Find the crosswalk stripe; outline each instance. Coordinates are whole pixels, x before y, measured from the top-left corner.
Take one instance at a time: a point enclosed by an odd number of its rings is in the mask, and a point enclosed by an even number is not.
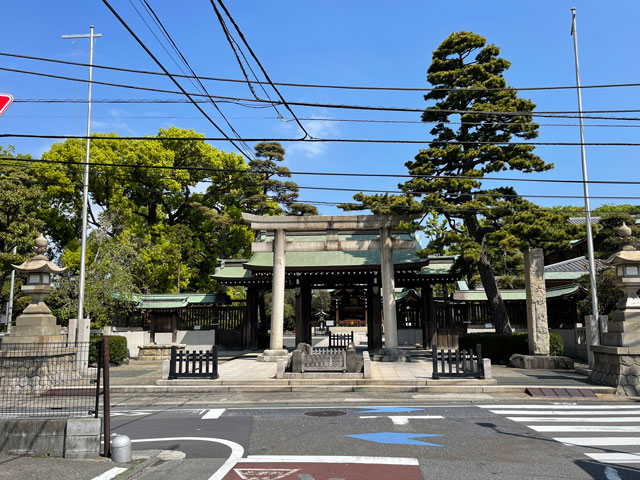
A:
[[[640,437],[603,437],[600,436],[596,437],[556,437],[555,440],[568,446],[619,446],[640,445]]]
[[[223,414],[226,409],[222,408],[223,409],[210,409],[200,418],[203,419],[217,419]]]
[[[488,409],[539,409],[562,410],[592,410],[637,409],[638,405],[587,405],[565,404],[546,404],[542,405],[538,404],[526,405],[528,404],[512,405],[504,405],[499,404],[495,405],[477,405],[481,408]]]
[[[640,432],[640,426],[635,426],[629,425],[623,426],[583,425],[527,425],[527,427],[539,432],[604,432],[615,433],[613,432],[622,433],[635,433]]]
[[[497,414],[514,416],[519,415],[553,415],[574,416],[597,415],[601,416],[606,415],[613,415],[617,416],[622,415],[640,415],[640,409],[638,410],[579,410],[575,411],[565,410],[541,410],[537,411],[521,410],[490,410],[490,412]]]
[[[640,453],[586,453],[586,455],[595,460],[604,463],[640,463]]]
[[[591,417],[587,418],[579,417],[581,418],[575,417],[566,418],[560,417],[506,417],[510,420],[518,422],[538,422],[561,423],[621,423],[640,422],[640,417],[635,417],[631,416],[629,417]]]

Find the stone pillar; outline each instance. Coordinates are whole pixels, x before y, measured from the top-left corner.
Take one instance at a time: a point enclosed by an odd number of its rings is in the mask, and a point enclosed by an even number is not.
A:
[[[70,346],[74,345],[76,343],[77,335],[77,319],[78,318],[74,317],[68,319],[68,326],[67,345]]]
[[[524,256],[527,318],[529,351],[529,355],[549,355],[549,337],[546,302],[546,290],[544,278],[544,262],[542,249],[538,248],[525,250]]]
[[[258,358],[259,361],[277,361],[277,358],[288,354],[287,350],[283,348],[284,312],[285,276],[285,247],[286,237],[285,230],[281,229],[274,230],[273,253],[273,275],[272,298],[271,328],[270,333],[270,349],[266,350]]]
[[[379,360],[397,360],[405,357],[404,351],[398,349],[398,338],[396,312],[394,272],[393,254],[391,230],[391,226],[383,226],[380,231],[381,267],[383,306],[384,338],[385,336],[384,346],[379,355],[387,358],[375,358]]]
[[[79,345],[85,345],[85,347],[79,349],[76,359],[78,370],[85,371],[88,367],[88,362],[89,348],[86,347],[90,341],[90,331],[91,323],[89,318],[84,318],[77,322],[77,333],[76,340]]]

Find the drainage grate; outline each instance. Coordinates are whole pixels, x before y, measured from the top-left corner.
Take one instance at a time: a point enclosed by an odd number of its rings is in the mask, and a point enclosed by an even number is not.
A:
[[[525,393],[526,393],[533,397],[542,397],[565,398],[597,398],[596,394],[591,389],[581,388],[570,389],[562,388],[526,388]]]
[[[341,416],[346,415],[346,412],[337,410],[318,410],[314,411],[310,411],[303,413],[308,416],[321,417],[328,417]]]

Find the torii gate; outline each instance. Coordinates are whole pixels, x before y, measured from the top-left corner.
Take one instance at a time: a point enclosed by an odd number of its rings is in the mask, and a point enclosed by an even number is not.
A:
[[[347,251],[380,250],[385,344],[379,355],[390,360],[404,358],[404,353],[398,346],[394,278],[393,249],[410,250],[415,249],[415,241],[392,238],[392,228],[403,222],[410,222],[419,216],[389,216],[365,215],[343,216],[262,216],[242,213],[243,219],[251,223],[251,228],[257,230],[274,231],[274,240],[266,242],[252,242],[252,252],[273,252],[273,276],[270,348],[264,351],[258,360],[265,361],[274,361],[288,353],[283,347],[285,276],[285,252],[290,251],[316,252],[323,251]],[[339,241],[338,232],[342,230],[380,230],[380,240]],[[295,232],[310,232],[327,231],[326,241],[300,242],[286,242],[286,231]]]

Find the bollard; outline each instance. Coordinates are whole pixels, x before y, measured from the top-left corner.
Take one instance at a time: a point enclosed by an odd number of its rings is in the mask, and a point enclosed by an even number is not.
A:
[[[111,458],[114,462],[121,463],[127,463],[132,461],[131,441],[129,437],[124,435],[116,435],[111,441]]]

